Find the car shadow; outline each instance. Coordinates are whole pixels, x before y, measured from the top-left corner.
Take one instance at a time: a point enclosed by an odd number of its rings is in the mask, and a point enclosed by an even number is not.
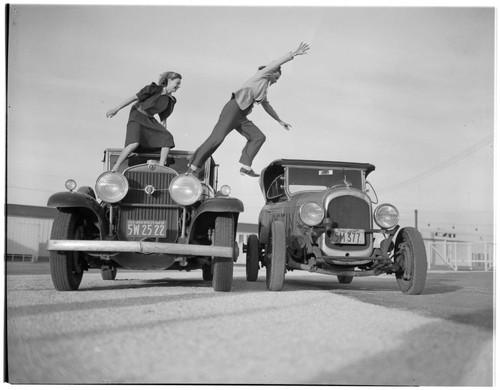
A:
[[[198,280],[192,279],[177,279],[173,278],[151,279],[145,279],[135,278],[131,279],[123,278],[109,281],[103,281],[99,283],[106,283],[106,285],[101,284],[97,286],[93,284],[80,286],[79,291],[104,291],[117,290],[140,289],[163,287],[184,287],[188,288],[193,287],[211,287],[212,283],[211,281]]]
[[[305,289],[333,290],[334,291],[350,291],[361,292],[365,291],[392,292],[401,292],[395,277],[394,278],[380,277],[370,277],[369,279],[365,277],[355,277],[350,284],[342,284],[338,282],[336,276],[331,279],[322,280],[300,279],[295,277],[290,279],[285,278],[284,286],[284,290],[290,288],[294,290]],[[462,289],[462,286],[450,284],[450,280],[443,278],[436,278],[428,275],[424,289],[420,295],[428,295],[453,293]]]

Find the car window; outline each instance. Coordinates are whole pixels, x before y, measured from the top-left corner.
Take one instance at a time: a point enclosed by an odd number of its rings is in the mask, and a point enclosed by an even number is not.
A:
[[[284,182],[284,175],[279,175],[281,176],[276,177],[269,187],[267,191],[267,198],[270,199],[276,199],[285,195]]]
[[[288,189],[291,194],[303,191],[320,191],[337,186],[345,186],[347,181],[351,187],[362,189],[362,170],[335,168],[320,168],[298,167],[290,167],[288,170]]]

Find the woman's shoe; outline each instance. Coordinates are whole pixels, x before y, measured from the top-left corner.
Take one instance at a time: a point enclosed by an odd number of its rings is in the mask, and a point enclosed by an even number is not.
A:
[[[252,177],[259,177],[260,175],[254,172],[253,169],[250,169],[248,170],[242,167],[240,170],[240,174],[242,175],[246,175]]]

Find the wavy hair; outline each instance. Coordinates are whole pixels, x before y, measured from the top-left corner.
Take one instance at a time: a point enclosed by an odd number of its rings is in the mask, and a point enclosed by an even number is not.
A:
[[[170,71],[168,71],[161,74],[160,73],[159,80],[159,85],[165,86],[168,84],[168,80],[178,79],[176,78],[182,79],[182,77],[179,73]]]

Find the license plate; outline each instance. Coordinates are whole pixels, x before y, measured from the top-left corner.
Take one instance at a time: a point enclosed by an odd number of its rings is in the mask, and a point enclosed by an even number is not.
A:
[[[361,245],[365,245],[365,231],[362,229],[346,229],[338,228],[333,230],[331,237],[331,242],[335,244]]]
[[[139,220],[131,220],[127,222],[127,236],[132,237],[166,237],[166,221]]]

